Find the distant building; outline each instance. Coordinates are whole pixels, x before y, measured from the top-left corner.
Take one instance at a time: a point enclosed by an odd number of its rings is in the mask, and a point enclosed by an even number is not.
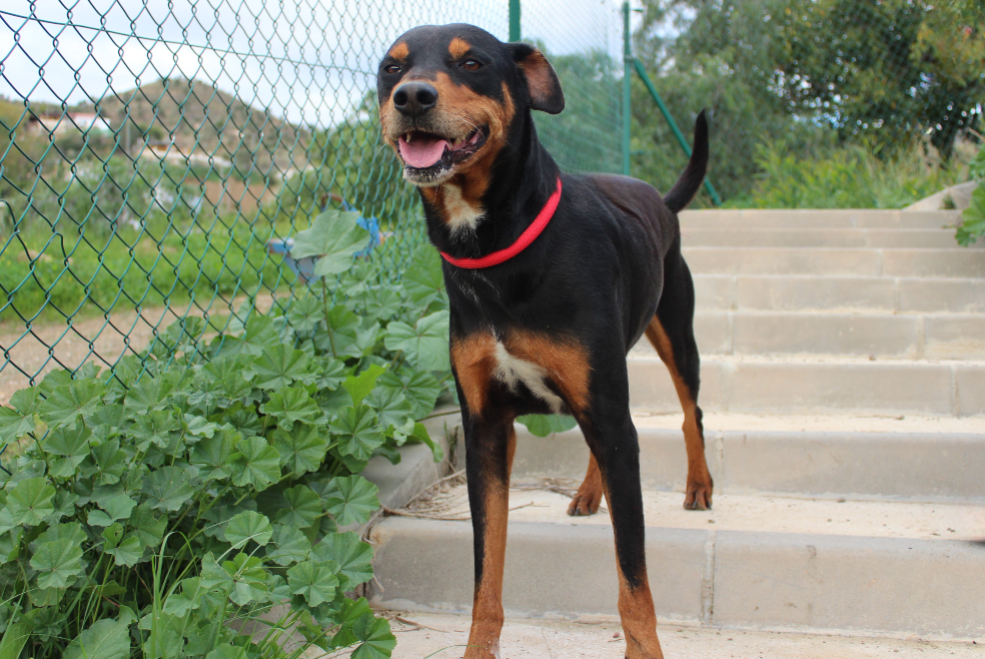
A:
[[[112,132],[111,126],[103,117],[93,112],[83,112],[70,111],[59,113],[50,112],[30,115],[28,122],[28,129],[37,132],[47,132],[59,135],[71,132],[85,132],[91,130],[103,132]]]

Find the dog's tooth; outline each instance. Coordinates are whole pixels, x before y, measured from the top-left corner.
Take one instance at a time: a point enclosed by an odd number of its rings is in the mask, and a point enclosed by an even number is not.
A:
[[[405,136],[405,142],[409,144],[412,140],[412,132],[408,132]]]

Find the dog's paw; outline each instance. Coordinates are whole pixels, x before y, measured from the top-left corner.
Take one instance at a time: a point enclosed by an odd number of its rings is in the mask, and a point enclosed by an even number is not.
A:
[[[688,482],[684,506],[685,510],[708,510],[712,508],[712,500],[713,486],[709,478],[709,482]]]
[[[573,498],[566,513],[570,516],[585,516],[594,514],[598,512],[600,506],[602,495],[601,491],[591,490],[591,489],[584,491],[580,489]]]

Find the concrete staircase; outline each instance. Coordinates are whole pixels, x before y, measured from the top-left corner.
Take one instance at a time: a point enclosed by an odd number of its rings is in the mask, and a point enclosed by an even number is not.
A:
[[[703,361],[700,403],[705,411],[707,455],[716,486],[714,511],[690,512],[681,509],[686,466],[679,407],[667,371],[648,345],[638,345],[630,355],[631,396],[641,444],[650,578],[659,619],[713,627],[855,633],[946,639],[985,639],[985,249],[957,247],[953,241],[954,212],[846,211],[697,211],[682,214],[683,243],[697,288],[696,334]],[[555,616],[586,619],[617,615],[615,559],[609,517],[567,518],[567,497],[542,489],[513,491],[504,601],[508,616]],[[378,605],[420,611],[467,612],[471,604],[471,526],[466,522],[391,517],[374,527]],[[540,440],[519,428],[514,482],[534,487],[545,478],[581,479],[589,455],[578,430]]]

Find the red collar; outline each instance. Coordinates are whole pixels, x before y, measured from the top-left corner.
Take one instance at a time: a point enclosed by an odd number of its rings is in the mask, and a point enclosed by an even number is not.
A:
[[[481,269],[491,267],[502,263],[514,257],[528,247],[544,230],[552,218],[560,201],[562,189],[561,179],[558,177],[556,189],[534,220],[515,242],[508,247],[477,259],[467,258],[455,258],[442,251],[441,256],[449,263],[457,267],[468,269]]]

